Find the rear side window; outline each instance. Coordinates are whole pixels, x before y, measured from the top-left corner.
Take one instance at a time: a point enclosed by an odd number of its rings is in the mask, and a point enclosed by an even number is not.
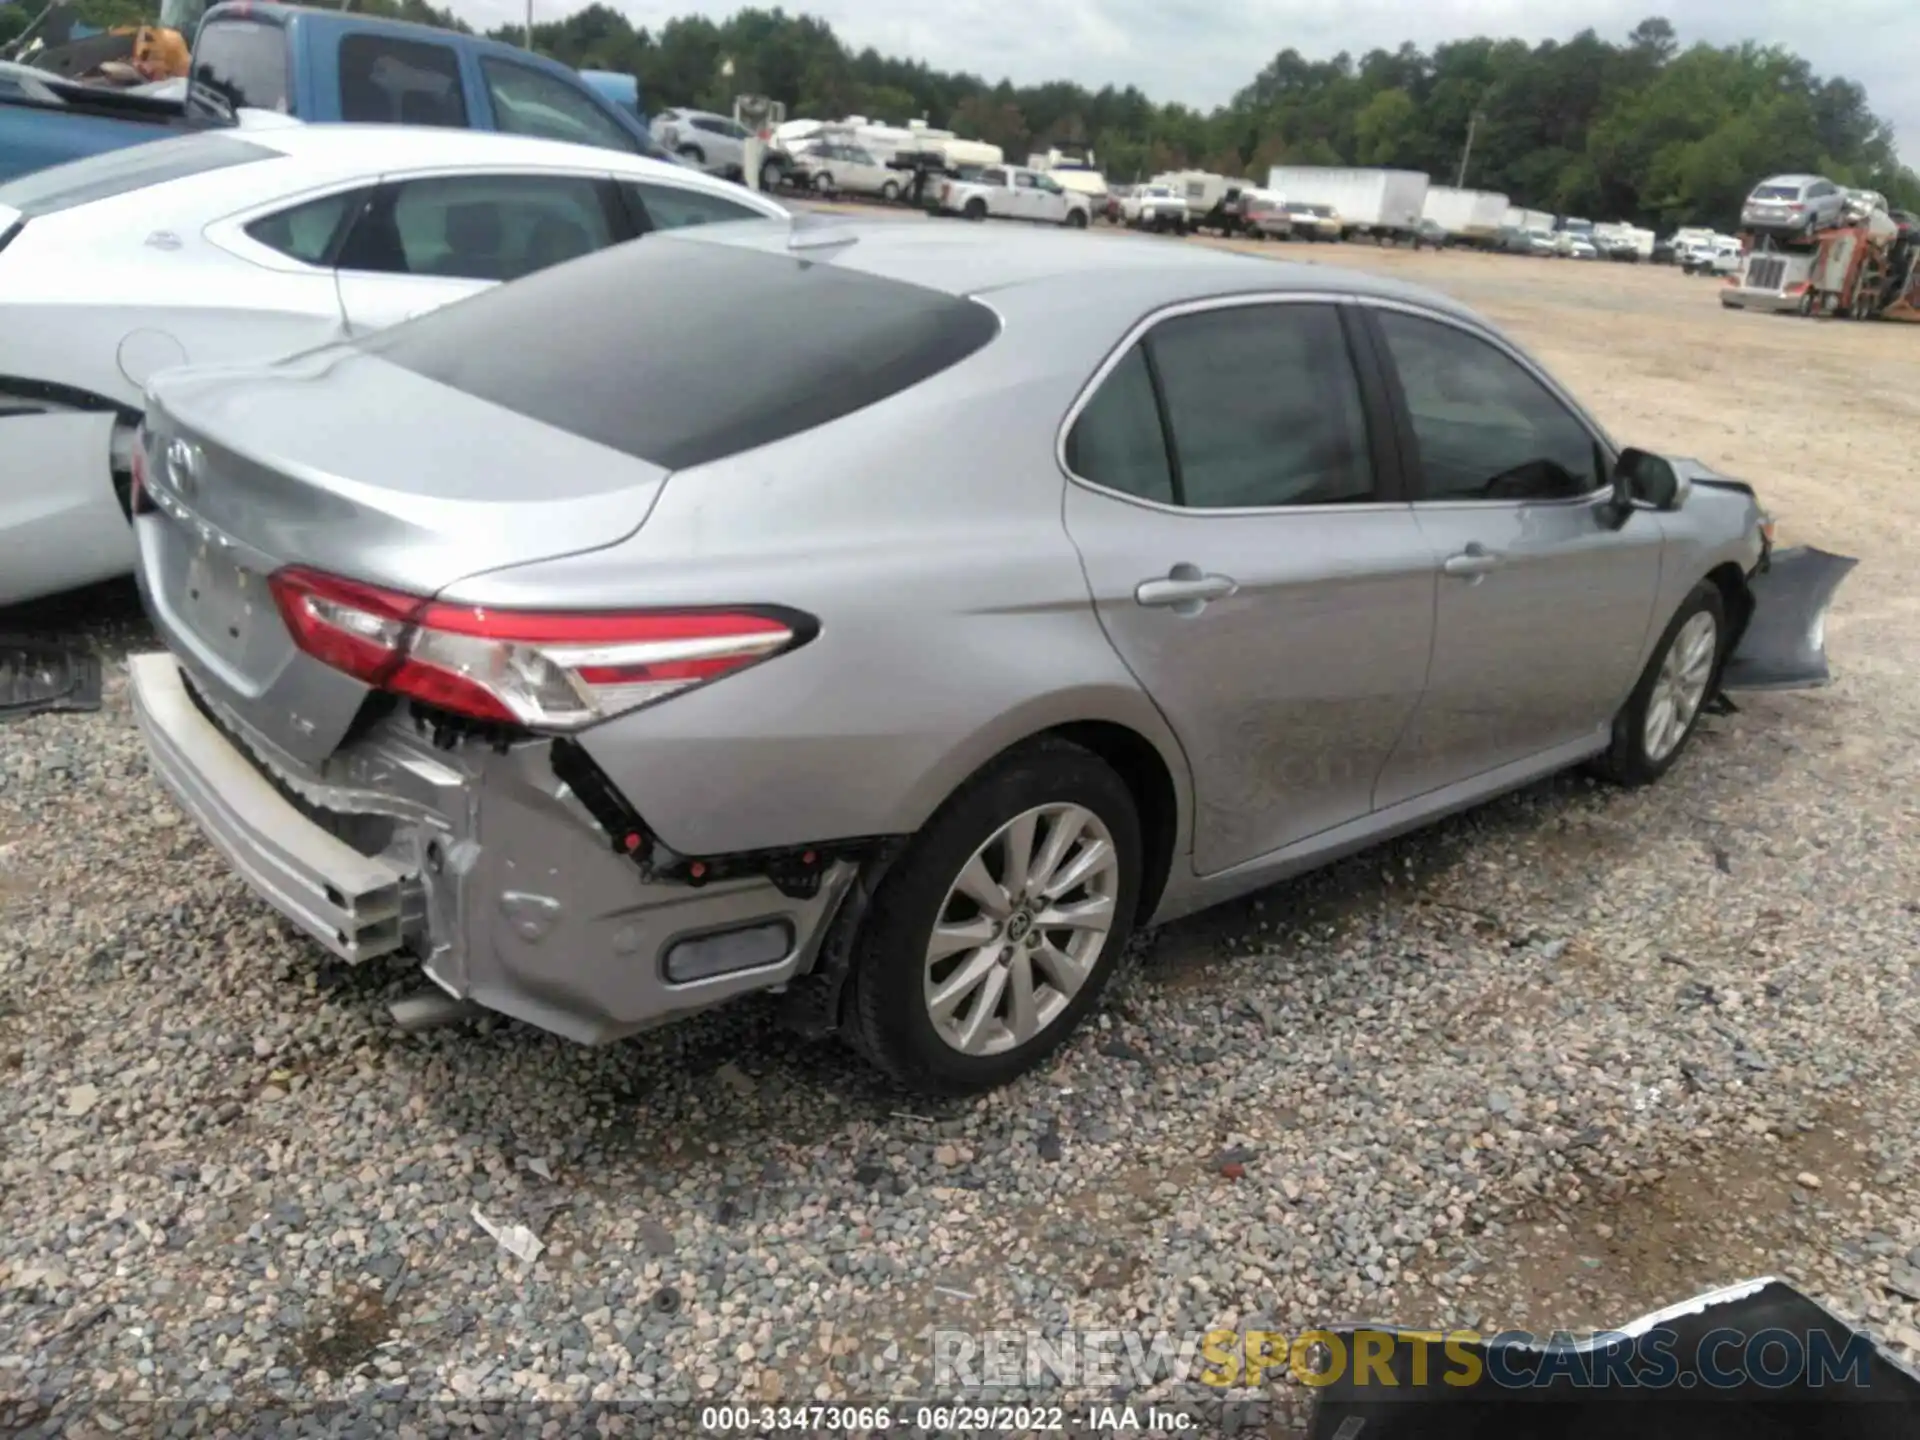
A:
[[[1152,378],[1142,345],[1135,345],[1103,382],[1081,412],[1067,438],[1065,456],[1068,470],[1088,481],[1119,493],[1167,504],[1176,502],[1171,469]]]
[[[1335,307],[1322,303],[1285,303],[1220,309],[1174,317],[1154,327],[1148,341],[1160,380],[1175,448],[1183,504],[1196,509],[1263,507],[1364,502],[1374,498],[1373,472],[1358,382]]]
[[[232,166],[279,157],[279,152],[224,134],[206,133],[133,145],[34,172],[0,186],[0,204],[16,210],[29,219]]]
[[[365,338],[360,348],[438,383],[670,470],[698,465],[813,429],[907,390],[980,350],[999,332],[995,314],[974,301],[799,256],[685,237],[657,236],[504,286]]]
[[[449,46],[372,34],[353,34],[341,39],[339,61],[342,120],[351,123],[385,123],[462,128],[467,126],[467,111],[456,53]]]
[[[728,199],[691,188],[649,182],[621,181],[628,196],[645,216],[650,230],[669,230],[714,223],[769,218],[760,212]]]
[[[481,63],[483,77],[494,111],[497,128],[504,132],[638,153],[640,142],[582,92],[558,78],[520,64],[485,57]]]
[[[1764,184],[1757,187],[1753,193],[1753,198],[1767,200],[1790,200],[1798,198],[1800,188],[1796,185]]]
[[[290,106],[286,32],[279,27],[246,20],[222,20],[201,29],[193,44],[192,84],[195,89],[211,92],[229,107],[287,112]]]
[[[613,244],[614,230],[600,181],[585,176],[499,174],[425,178],[402,182],[378,201],[356,228],[339,261],[340,269],[506,282]]]
[[[319,266],[328,264],[336,241],[349,217],[369,192],[364,189],[357,189],[300,203],[251,222],[245,227],[246,234],[255,241],[303,263]]]
[[[1067,468],[1079,477],[1117,492],[1197,510],[1262,508],[1366,502],[1376,496],[1362,397],[1339,318],[1332,304],[1288,303],[1237,306],[1172,317],[1157,324],[1107,377],[1075,422],[1066,443]]]

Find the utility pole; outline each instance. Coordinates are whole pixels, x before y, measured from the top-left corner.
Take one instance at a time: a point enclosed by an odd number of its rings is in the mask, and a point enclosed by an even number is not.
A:
[[[526,7],[526,33],[525,46],[530,53],[534,52],[534,40],[533,36],[534,18],[533,0],[527,0]]]
[[[1480,112],[1476,110],[1470,114],[1469,124],[1456,182],[1456,188],[1465,188],[1465,180]]]

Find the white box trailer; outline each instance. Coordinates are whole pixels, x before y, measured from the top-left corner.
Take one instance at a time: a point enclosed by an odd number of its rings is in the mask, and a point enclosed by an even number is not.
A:
[[[1342,239],[1355,234],[1390,240],[1415,237],[1431,180],[1422,172],[1370,168],[1278,166],[1271,168],[1266,189],[1285,195],[1288,204],[1317,204],[1331,206],[1340,219]]]
[[[1469,244],[1486,244],[1496,240],[1510,208],[1509,199],[1505,194],[1431,184],[1427,190],[1422,216],[1456,240]]]
[[[1502,223],[1505,227],[1526,232],[1543,231],[1553,232],[1557,218],[1551,213],[1514,206],[1510,206],[1505,213]]]

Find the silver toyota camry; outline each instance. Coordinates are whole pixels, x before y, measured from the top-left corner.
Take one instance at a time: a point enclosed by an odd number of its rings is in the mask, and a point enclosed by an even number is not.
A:
[[[150,387],[134,497],[143,596],[168,649],[133,660],[135,706],[158,774],[242,876],[322,947],[349,962],[409,958],[446,997],[598,1043],[756,991],[774,991],[803,1032],[840,1032],[902,1083],[945,1093],[992,1087],[1032,1067],[1087,1014],[1133,931],[1249,891],[1581,762],[1630,785],[1660,777],[1725,690],[1823,683],[1823,616],[1850,559],[1781,550],[1751,489],[1692,462],[1622,448],[1529,356],[1472,313],[1433,293],[1342,271],[1121,238],[796,221],[683,230],[567,264],[373,336],[264,365],[166,373]]]

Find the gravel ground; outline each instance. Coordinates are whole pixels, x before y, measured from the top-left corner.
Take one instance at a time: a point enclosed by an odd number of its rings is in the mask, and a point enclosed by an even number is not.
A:
[[[1840,682],[1825,693],[1757,698],[1708,723],[1689,759],[1658,788],[1629,795],[1569,777],[1154,937],[1104,1015],[1044,1074],[979,1101],[938,1109],[888,1093],[836,1047],[798,1045],[752,1006],[593,1053],[503,1021],[405,1037],[385,1017],[402,976],[330,967],[232,879],[149,778],[115,665],[100,714],[39,717],[0,733],[0,1396],[125,1422],[135,1403],[174,1400],[183,1427],[259,1397],[542,1401],[930,1397],[934,1329],[1297,1329],[1342,1318],[1533,1327],[1602,1325],[1740,1277],[1779,1272],[1907,1351],[1920,1353],[1920,1058],[1918,1054],[1920,606],[1910,589],[1919,508],[1905,462],[1920,391],[1920,332],[1720,314],[1709,285],[1670,272],[1352,249],[1351,262],[1395,267],[1481,303],[1532,344],[1626,436],[1749,474],[1783,513],[1785,534],[1863,557],[1830,627]],[[0,619],[95,644],[111,662],[151,641],[124,590]],[[475,1220],[474,1211],[542,1238],[537,1263],[509,1258]]]

